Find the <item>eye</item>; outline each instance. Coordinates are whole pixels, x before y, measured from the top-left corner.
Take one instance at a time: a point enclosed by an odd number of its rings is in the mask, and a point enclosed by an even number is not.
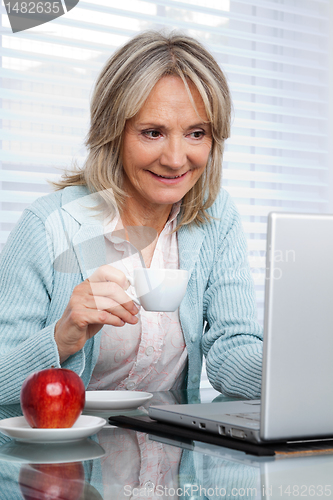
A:
[[[143,133],[142,134],[147,137],[153,139],[155,139],[161,136],[160,132],[157,130],[145,130],[141,132]]]
[[[192,132],[189,134],[192,138],[197,139],[198,139],[202,138],[205,134],[205,132],[201,130],[197,130],[197,131]]]

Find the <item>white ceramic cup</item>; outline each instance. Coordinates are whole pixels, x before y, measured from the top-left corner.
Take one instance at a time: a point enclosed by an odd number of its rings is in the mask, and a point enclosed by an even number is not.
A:
[[[179,306],[185,294],[188,281],[188,271],[176,269],[152,269],[140,268],[134,270],[133,279],[130,276],[126,276],[128,280],[134,287],[136,296],[126,291],[129,296],[137,305],[141,305],[146,311],[169,312],[175,311]]]

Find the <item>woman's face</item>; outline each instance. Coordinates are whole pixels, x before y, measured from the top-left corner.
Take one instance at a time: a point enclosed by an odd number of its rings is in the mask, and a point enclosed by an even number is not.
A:
[[[141,109],[134,117],[127,121],[124,133],[122,154],[124,173],[124,190],[133,197],[133,201],[146,208],[153,210],[162,205],[170,206],[183,198],[186,193],[192,188],[204,171],[207,163],[212,143],[211,129],[207,116],[202,98],[193,84],[189,81],[189,85],[198,114],[194,109],[182,80],[175,76],[165,76],[155,86]]]

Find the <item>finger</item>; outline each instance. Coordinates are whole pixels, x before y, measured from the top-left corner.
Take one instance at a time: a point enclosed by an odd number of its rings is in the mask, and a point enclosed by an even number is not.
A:
[[[117,283],[122,289],[128,289],[129,283],[124,273],[118,269],[117,269],[109,265],[105,265],[98,268],[89,278],[89,282],[106,282],[108,281]]]
[[[96,309],[86,309],[84,313],[82,311],[78,318],[72,317],[73,321],[80,330],[85,330],[88,326],[99,325],[102,327],[104,325],[109,325],[116,326],[120,327],[125,325],[125,321],[118,316],[107,311],[100,311]]]
[[[118,316],[111,313],[107,311],[95,311],[98,313],[97,317],[103,322],[98,321],[97,324],[100,324],[105,325],[105,324],[119,327],[124,326],[125,322]]]
[[[79,309],[83,307],[91,309],[108,310],[112,310],[116,307],[120,306],[121,309],[117,309],[121,312],[122,317],[126,312],[126,321],[130,316],[134,316],[139,313],[139,308],[132,301],[122,289],[119,289],[122,291],[124,303],[121,306],[118,301],[108,296],[96,294],[92,294],[90,283],[88,288],[83,294],[82,290],[73,294],[70,301],[70,306],[72,310]]]
[[[118,316],[111,314],[107,311],[103,310],[91,309],[82,307],[71,311],[71,320],[72,324],[76,326],[79,330],[84,331],[88,326],[92,325],[96,325],[111,324],[117,326],[122,326],[125,322]],[[68,336],[65,337],[68,339]]]
[[[108,312],[120,318],[126,323],[135,324],[138,322],[138,318],[132,314],[123,307],[111,299],[105,297],[96,296],[94,299],[94,304],[90,303],[87,307],[93,308],[97,308],[99,310],[103,310]]]
[[[133,314],[137,314],[139,310],[137,306],[133,301],[127,294],[117,283],[111,282],[97,282],[95,283],[90,283],[90,294],[94,297],[99,296],[103,296],[111,299],[115,301],[116,303],[121,305],[131,313]]]

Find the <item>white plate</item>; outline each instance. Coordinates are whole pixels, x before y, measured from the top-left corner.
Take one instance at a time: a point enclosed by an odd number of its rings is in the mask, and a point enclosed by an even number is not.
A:
[[[76,441],[90,436],[98,432],[106,423],[105,419],[88,415],[81,415],[79,418],[71,428],[48,428],[44,429],[40,428],[31,428],[24,417],[18,417],[8,418],[0,421],[0,432],[10,437],[20,441],[35,443],[48,443],[55,442]]]
[[[86,391],[86,396],[85,409],[98,410],[114,410],[121,409],[125,410],[130,409],[135,409],[153,397],[153,394],[148,392],[132,391],[128,391]]]

